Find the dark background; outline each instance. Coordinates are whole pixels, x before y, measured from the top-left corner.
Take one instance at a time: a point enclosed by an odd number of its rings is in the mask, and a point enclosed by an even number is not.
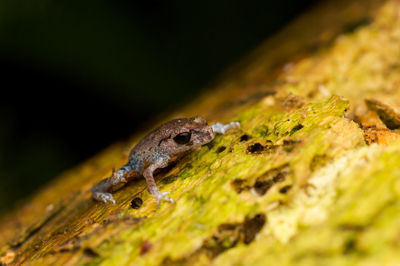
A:
[[[246,1],[218,0],[193,1],[189,0],[97,1],[53,0],[32,1],[26,0],[3,0],[0,4],[0,52],[1,80],[0,115],[0,213],[10,207],[64,170],[86,159],[112,143],[130,136],[138,126],[153,115],[166,112],[178,104],[195,96],[197,91],[213,79],[227,67],[238,60],[272,34],[280,29],[312,4],[315,0]]]

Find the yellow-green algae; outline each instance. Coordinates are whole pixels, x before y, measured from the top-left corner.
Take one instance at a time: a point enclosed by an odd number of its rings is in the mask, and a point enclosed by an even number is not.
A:
[[[215,261],[216,265],[236,264],[265,265],[393,265],[399,264],[400,256],[398,252],[400,229],[400,204],[399,200],[400,192],[400,142],[390,147],[383,148],[376,145],[361,148],[351,152],[337,159],[330,165],[316,172],[310,180],[314,185],[310,192],[298,194],[292,203],[280,210],[276,209],[268,213],[269,220],[281,219],[281,223],[275,223],[263,230],[258,240],[248,246],[243,245],[220,256]],[[307,226],[298,232],[296,236],[288,243],[281,245],[280,237],[286,233],[284,229],[300,223]],[[325,219],[320,219],[321,213],[327,212]],[[271,237],[276,230],[277,237]],[[323,207],[316,212],[312,209]]]
[[[1,261],[13,264],[29,263],[35,265],[55,264],[60,265],[90,264],[121,265],[195,264],[240,265],[400,265],[400,256],[397,251],[400,245],[400,143],[395,142],[387,146],[372,145],[366,146],[362,129],[350,118],[366,109],[363,103],[365,98],[376,98],[394,107],[400,107],[400,1],[354,0],[350,1],[328,1],[301,18],[255,52],[259,57],[251,56],[243,72],[238,65],[240,74],[229,76],[218,84],[216,90],[205,94],[174,115],[206,114],[209,120],[240,121],[243,128],[218,137],[211,143],[185,157],[166,173],[158,175],[160,190],[171,191],[176,204],[163,204],[159,209],[148,192],[144,180],[137,180],[114,193],[117,204],[104,206],[91,200],[88,191],[98,180],[110,174],[110,169],[125,162],[128,150],[145,132],[124,143],[117,144],[96,157],[61,176],[0,222],[0,243]],[[251,243],[246,243],[229,230],[220,238],[221,225],[243,228],[245,221],[262,214],[267,221]],[[254,187],[258,180],[267,181],[284,168],[283,180],[276,181],[262,196]],[[142,198],[144,204],[138,209],[130,209],[130,201],[136,197]],[[298,103],[285,104],[291,92],[298,96]],[[209,255],[207,249],[218,248],[218,254]],[[322,48],[310,52],[310,45],[317,44]],[[250,145],[258,145],[258,152],[251,152]],[[358,21],[368,21],[355,27],[348,27]],[[242,134],[248,134],[249,140],[240,141]],[[316,17],[322,21],[314,25]]]

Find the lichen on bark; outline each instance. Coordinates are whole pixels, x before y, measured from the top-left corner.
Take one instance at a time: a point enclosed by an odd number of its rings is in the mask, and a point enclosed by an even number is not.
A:
[[[140,132],[124,143],[118,143],[90,160],[61,175],[0,222],[0,250],[2,263],[42,265],[52,264],[157,265],[345,265],[371,265],[400,264],[398,252],[400,231],[400,150],[399,131],[396,126],[400,104],[400,1],[353,0],[349,1],[325,1],[261,46],[242,63],[229,70],[214,86],[191,103],[164,119],[180,116],[205,115],[209,121],[240,121],[242,127],[217,138],[211,143],[193,152],[157,176],[160,191],[171,191],[176,204],[163,203],[159,209],[147,190],[144,180],[136,180],[114,192],[117,205],[106,205],[91,200],[89,190],[98,180],[109,175],[112,168],[122,165],[127,159],[126,151],[146,133]]]

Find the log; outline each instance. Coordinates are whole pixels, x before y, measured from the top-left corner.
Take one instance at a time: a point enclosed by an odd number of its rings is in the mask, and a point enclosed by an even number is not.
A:
[[[136,132],[129,141],[117,143],[86,162],[62,174],[0,220],[0,263],[10,265],[74,265],[91,264],[120,265],[250,265],[400,265],[400,133],[398,125],[400,102],[400,0],[332,0],[323,1],[259,47],[243,60],[225,72],[217,81],[194,100],[141,132]],[[135,180],[113,192],[117,205],[106,205],[92,200],[89,190],[98,181],[110,175],[112,168],[122,166],[127,160],[128,150],[156,125],[176,117],[188,117],[195,115],[205,116],[209,122],[239,121],[242,129],[235,129],[188,155],[156,176],[160,191],[171,191],[176,204],[162,203],[159,208],[149,193],[143,179]]]

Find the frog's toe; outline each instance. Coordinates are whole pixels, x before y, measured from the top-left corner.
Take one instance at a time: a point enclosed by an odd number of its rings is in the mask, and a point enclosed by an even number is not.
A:
[[[174,203],[174,200],[172,198],[165,196],[170,194],[170,192],[161,192],[159,193],[158,193],[155,197],[157,201],[157,205],[160,205],[161,201],[167,201],[171,203]]]
[[[112,202],[110,203],[115,204],[116,202],[113,197],[111,193],[96,192],[95,194],[94,192],[94,197],[96,200],[103,201],[106,205],[108,202]]]

